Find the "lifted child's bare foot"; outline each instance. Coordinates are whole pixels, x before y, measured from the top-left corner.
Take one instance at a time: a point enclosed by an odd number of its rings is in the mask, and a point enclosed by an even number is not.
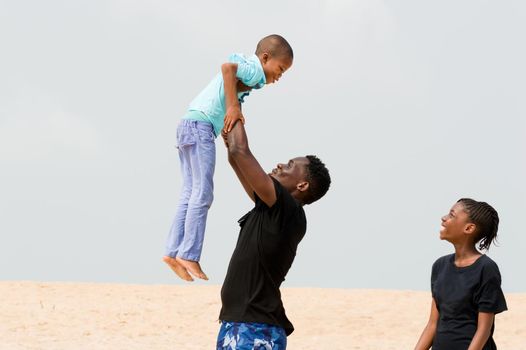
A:
[[[208,278],[201,268],[199,262],[188,260],[183,259],[179,257],[176,257],[176,261],[195,277],[205,280],[208,280]]]
[[[163,256],[163,260],[176,274],[178,276],[182,279],[186,281],[193,281],[193,279],[185,267],[178,263],[176,259],[168,256]]]

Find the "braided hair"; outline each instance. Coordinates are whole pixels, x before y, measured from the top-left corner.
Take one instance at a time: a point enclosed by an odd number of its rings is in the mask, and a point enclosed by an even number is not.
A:
[[[470,220],[475,224],[477,231],[475,238],[475,242],[478,243],[478,248],[481,250],[488,250],[492,242],[496,240],[499,222],[499,217],[496,210],[486,202],[481,202],[468,198],[462,198],[457,201],[457,203],[461,203]]]

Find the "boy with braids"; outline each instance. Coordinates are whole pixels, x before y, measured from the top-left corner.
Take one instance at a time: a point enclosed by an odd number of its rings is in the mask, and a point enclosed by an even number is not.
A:
[[[454,245],[455,253],[440,258],[433,264],[431,277],[432,303],[429,320],[414,350],[427,350],[432,346],[432,350],[497,350],[493,337],[495,314],[508,310],[501,286],[501,277],[497,264],[485,254],[481,254],[478,250],[487,250],[497,235],[499,220],[497,212],[489,204],[462,197],[451,209],[449,213],[442,218],[442,226],[440,232],[440,238]]]
[[[206,280],[207,276],[201,269],[199,262],[203,243],[207,214],[213,199],[213,177],[215,165],[215,139],[224,127],[228,133],[237,120],[245,121],[241,111],[241,104],[252,89],[259,89],[265,85],[277,82],[285,71],[291,67],[293,60],[293,50],[286,40],[278,35],[269,35],[258,42],[255,55],[247,56],[232,53],[228,62],[223,64],[221,71],[209,84],[190,104],[177,129],[177,143],[183,180],[183,186],[176,214],[167,241],[165,255],[163,259],[178,276],[187,281],[193,281],[192,275]]]

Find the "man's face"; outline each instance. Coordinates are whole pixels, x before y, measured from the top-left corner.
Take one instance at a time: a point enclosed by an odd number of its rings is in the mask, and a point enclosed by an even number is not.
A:
[[[286,188],[289,192],[293,191],[299,183],[307,181],[307,167],[309,163],[308,158],[304,157],[298,157],[290,160],[286,163],[278,163],[276,169],[275,167],[269,175],[279,181],[282,186]]]
[[[269,84],[277,82],[285,72],[291,67],[292,63],[292,59],[289,57],[274,57],[269,54],[263,54],[262,65],[265,74],[266,80],[266,84]]]

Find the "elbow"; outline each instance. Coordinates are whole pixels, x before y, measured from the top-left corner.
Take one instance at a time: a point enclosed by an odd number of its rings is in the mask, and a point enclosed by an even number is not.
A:
[[[436,333],[437,327],[437,322],[435,321],[431,321],[427,323],[426,329],[431,336],[433,338]]]
[[[227,155],[229,163],[232,165],[236,164],[235,160],[232,155],[231,152],[230,148],[228,148],[227,151]]]
[[[233,166],[237,164],[233,158],[229,155],[228,158],[229,163],[232,167]]]
[[[229,159],[236,160],[245,157],[250,154],[250,150],[246,146],[236,145],[230,145],[229,150],[228,148]]]
[[[437,322],[432,322],[428,324],[427,327],[429,329],[430,333],[434,335],[436,333],[437,327]]]
[[[223,63],[221,66],[221,70],[223,74],[230,73],[235,73],[237,70],[237,66],[236,64],[227,62],[228,63]]]

